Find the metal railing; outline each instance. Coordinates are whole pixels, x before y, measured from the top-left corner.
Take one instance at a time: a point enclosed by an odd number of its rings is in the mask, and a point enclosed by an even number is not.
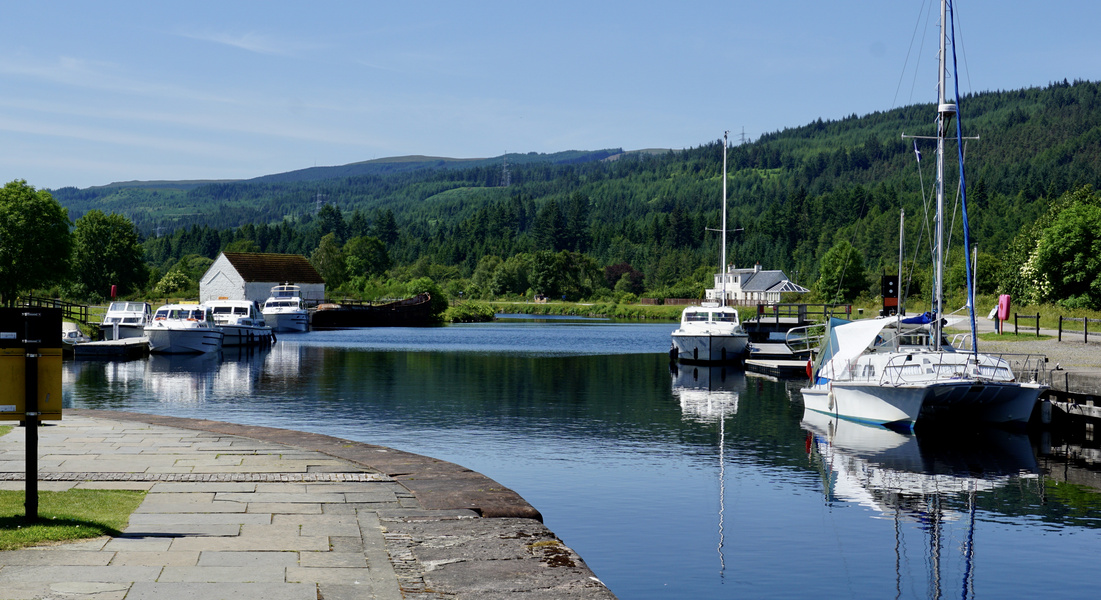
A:
[[[1050,372],[1046,369],[1047,357],[1042,355],[1020,354],[984,354],[985,361],[976,362],[973,355],[951,352],[917,353],[892,357],[877,374],[874,364],[857,364],[855,358],[847,367],[849,381],[874,381],[881,385],[899,385],[973,378],[980,381],[1025,382],[1048,383]],[[927,357],[934,354],[939,359],[926,363],[913,360],[919,357]],[[949,357],[955,360],[943,360]]]

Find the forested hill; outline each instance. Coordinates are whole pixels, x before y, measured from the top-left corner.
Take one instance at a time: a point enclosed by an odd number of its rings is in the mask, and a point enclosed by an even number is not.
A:
[[[688,150],[629,153],[613,150],[545,155],[511,154],[493,159],[458,161],[420,157],[311,169],[241,181],[181,185],[136,183],[85,189],[65,188],[52,192],[74,219],[91,208],[128,215],[147,236],[160,226],[162,235],[193,239],[209,227],[219,234],[200,245],[179,243],[153,257],[160,265],[191,250],[206,255],[228,240],[250,237],[265,251],[313,252],[322,234],[344,226],[346,235],[372,232],[380,219],[392,215],[395,227],[386,244],[396,264],[419,261],[454,266],[468,278],[484,256],[505,257],[542,250],[579,251],[602,265],[625,262],[644,273],[649,288],[671,285],[705,265],[717,264],[717,235],[705,229],[719,226],[722,148],[717,140]],[[906,208],[907,239],[928,244],[922,195],[932,193],[934,148],[931,141],[916,142],[926,160],[916,161],[913,142],[901,135],[933,135],[934,105],[924,104],[786,129],[729,149],[729,226],[744,229],[731,239],[732,262],[786,269],[804,283],[816,279],[821,256],[838,241],[850,241],[861,253],[870,272],[897,264],[899,208]],[[1008,246],[1021,229],[1044,213],[1050,200],[1083,184],[1101,188],[1101,84],[1065,81],[1042,88],[972,94],[960,100],[964,136],[979,136],[966,144],[971,223],[980,250],[995,255]],[[346,220],[338,226],[313,218],[321,199]],[[956,174],[950,173],[948,189],[955,189]]]

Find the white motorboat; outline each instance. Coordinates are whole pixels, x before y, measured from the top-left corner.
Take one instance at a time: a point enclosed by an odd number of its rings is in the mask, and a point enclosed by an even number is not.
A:
[[[224,335],[222,346],[244,346],[267,345],[271,344],[273,340],[272,328],[266,324],[265,319],[255,301],[245,300],[210,300],[205,304],[211,311],[215,322]]]
[[[262,310],[263,317],[268,325],[276,332],[305,332],[308,327],[308,313],[302,300],[300,287],[292,284],[283,284],[272,288],[271,295],[266,301]]]
[[[919,420],[943,419],[954,424],[981,422],[1004,423],[1026,423],[1045,385],[1036,381],[1042,376],[1042,357],[1025,357],[1012,363],[1005,357],[978,353],[975,332],[973,290],[968,286],[968,308],[971,319],[971,350],[959,351],[944,341],[942,312],[944,267],[945,144],[954,128],[957,147],[962,144],[961,126],[949,127],[958,110],[946,94],[946,49],[952,26],[946,0],[942,0],[938,111],[936,140],[937,150],[935,244],[935,275],[932,311],[913,319],[891,318],[832,325],[814,368],[812,385],[802,390],[805,408],[825,414],[868,423],[910,428]],[[960,170],[963,212],[966,217],[966,188],[960,150]],[[964,218],[965,247],[970,247],[967,223]],[[969,266],[966,280],[971,281]]]
[[[722,277],[723,288],[721,302],[705,302],[697,306],[689,306],[682,311],[680,328],[672,332],[672,359],[687,362],[713,363],[741,361],[747,352],[749,338],[741,324],[737,310],[725,304],[726,298],[725,283],[728,278]],[[726,178],[728,133],[724,131],[721,240],[720,261],[720,274],[726,270],[727,196]]]
[[[195,304],[171,304],[160,307],[156,310],[151,321],[144,329],[145,336],[148,340],[150,351],[156,353],[200,353],[213,352],[221,349],[224,335],[222,331],[217,327],[210,309],[203,305]]]
[[[736,361],[745,356],[747,350],[748,336],[741,325],[737,310],[729,306],[722,306],[718,303],[703,303],[698,306],[689,306],[682,311],[680,327],[672,332],[672,341],[676,359],[683,362],[715,363]]]
[[[144,336],[144,328],[150,321],[152,315],[151,304],[144,302],[117,301],[110,304],[100,326],[105,340],[111,340],[131,338],[139,338]]]
[[[67,321],[62,321],[61,340],[64,345],[62,349],[67,349],[71,350],[74,345],[91,341],[91,338],[83,334],[76,323]]]

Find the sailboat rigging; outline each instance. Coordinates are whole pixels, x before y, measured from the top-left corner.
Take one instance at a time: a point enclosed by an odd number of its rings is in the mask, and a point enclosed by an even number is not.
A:
[[[951,136],[957,143],[961,190],[965,188],[958,90],[951,100],[947,95],[947,43],[954,38],[949,0],[942,0],[938,89],[936,151],[936,214],[934,240],[934,289],[930,313],[912,319],[878,319],[839,324],[830,328],[815,366],[811,385],[801,391],[807,409],[848,419],[912,430],[918,420],[950,419],[959,422],[1027,423],[1040,394],[1047,387],[1037,381],[1042,373],[1042,357],[1025,357],[1012,363],[1004,356],[979,354],[976,341],[970,264],[966,268],[973,347],[969,353],[959,352],[944,340],[944,281],[945,147]],[[965,247],[970,247],[965,194],[963,204]],[[915,155],[921,156],[915,140]]]

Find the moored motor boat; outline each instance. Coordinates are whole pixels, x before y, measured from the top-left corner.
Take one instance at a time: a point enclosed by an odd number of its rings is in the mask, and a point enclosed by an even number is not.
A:
[[[151,352],[158,353],[200,353],[213,352],[221,349],[224,335],[217,327],[209,308],[198,304],[171,304],[159,307],[144,330]]]
[[[256,302],[248,300],[210,300],[205,304],[211,311],[215,322],[224,335],[222,346],[243,346],[266,345],[271,344],[273,340],[272,327],[268,326]]]
[[[290,284],[275,285],[271,290],[271,296],[265,301],[262,311],[263,316],[267,324],[276,332],[303,332],[308,329],[309,321],[309,316],[301,297],[301,291],[299,286]]]
[[[111,340],[131,338],[139,338],[144,336],[144,327],[148,324],[152,314],[151,305],[145,302],[117,301],[110,304],[102,322],[100,328],[105,340]]]

